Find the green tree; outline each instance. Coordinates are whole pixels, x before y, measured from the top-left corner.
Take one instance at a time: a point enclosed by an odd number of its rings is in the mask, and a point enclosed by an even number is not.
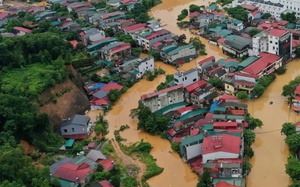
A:
[[[135,47],[137,48],[132,48],[131,51],[132,55],[136,57],[139,57],[140,56],[142,52],[142,48],[140,47]]]
[[[265,87],[264,86],[260,84],[256,84],[254,87],[253,92],[252,92],[254,95],[254,97],[261,97],[263,94],[265,90]]]
[[[262,19],[267,19],[271,17],[272,15],[269,13],[265,13],[262,15]]]
[[[256,129],[257,128],[262,128],[263,124],[263,123],[260,119],[251,117],[252,116],[248,116],[247,118],[246,116],[246,120],[248,123],[248,128],[252,130]]]
[[[79,39],[79,34],[77,32],[71,31],[67,33],[66,40],[70,41],[71,40],[79,40],[80,38]]]
[[[292,135],[296,133],[296,128],[295,124],[288,122],[287,122],[282,125],[281,134],[286,134],[284,135],[288,136]]]
[[[297,18],[296,17],[296,13],[294,12],[290,12],[292,13],[288,12],[286,13],[281,13],[281,19],[291,22],[296,22]]]
[[[255,141],[255,134],[252,130],[246,129],[246,131],[245,129],[243,133],[244,141],[245,145],[250,147]]]
[[[248,146],[247,145],[244,149],[244,156],[248,156],[246,157],[251,158],[254,156],[254,152],[252,148]]]
[[[285,171],[290,177],[290,178],[294,181],[300,180],[300,163],[298,159],[292,155],[290,155],[288,159],[288,161],[286,165],[285,166]]]
[[[209,28],[215,28],[219,25],[217,23],[213,22],[209,24]]]
[[[180,143],[178,142],[172,142],[171,146],[172,150],[173,150],[177,152],[178,152],[180,147]]]
[[[112,28],[108,28],[104,30],[106,31],[105,32],[106,36],[110,36],[110,37],[114,36],[114,30]]]
[[[249,33],[250,36],[253,36],[261,32],[259,29],[255,28],[254,28],[250,30]]]
[[[10,20],[6,23],[5,28],[8,32],[12,32],[13,31],[13,27],[18,26],[22,26],[22,24],[20,20],[16,19],[12,19]]]
[[[227,11],[228,14],[234,18],[235,18],[242,21],[248,21],[248,13],[242,6],[238,5],[238,6],[231,8],[230,7]]]
[[[295,153],[299,150],[300,146],[300,134],[296,133],[297,134],[293,134],[286,137],[285,141],[288,146],[291,153]]]
[[[204,170],[202,174],[199,179],[199,181],[197,185],[197,187],[208,187],[212,186],[211,175],[208,169],[206,168],[204,168]]]
[[[207,81],[215,87],[218,88],[222,89],[220,88],[223,88],[223,83],[221,79],[217,78],[211,78]]]
[[[196,4],[191,4],[189,7],[189,11],[190,13],[194,12],[198,11],[196,12],[201,12],[201,10],[200,6],[194,5]]]
[[[241,101],[246,100],[248,99],[248,93],[245,91],[239,91],[237,94],[238,99],[243,100]]]
[[[187,16],[188,14],[188,10],[187,9],[183,9],[181,12],[181,14]]]
[[[249,174],[251,171],[252,165],[248,162],[250,161],[244,160],[242,166],[243,164],[243,175],[245,176],[249,175]]]
[[[289,187],[300,187],[300,180],[295,180],[294,179],[293,184],[289,185]]]
[[[181,44],[185,44],[186,36],[185,34],[182,34],[178,36],[177,41],[177,42]]]
[[[191,44],[195,47],[197,51],[203,49],[205,49],[205,45],[203,44],[202,43],[199,38],[200,37],[191,37],[189,41],[189,44]]]
[[[122,95],[122,91],[120,91],[117,89],[113,89],[109,91],[108,96],[109,100],[113,103],[117,101],[121,96]]]

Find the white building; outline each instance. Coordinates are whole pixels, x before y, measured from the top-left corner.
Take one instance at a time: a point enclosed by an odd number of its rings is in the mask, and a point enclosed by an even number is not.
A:
[[[196,68],[193,68],[185,72],[183,72],[179,70],[178,71],[178,72],[174,74],[174,84],[177,85],[183,84],[184,86],[185,87],[199,80],[198,72]]]
[[[234,0],[232,4],[233,8],[234,7],[241,4],[250,4],[255,5],[260,8],[258,10],[264,13],[269,13],[274,17],[278,19],[281,19],[280,16],[281,13],[287,10],[296,12],[296,17],[300,18],[300,1],[298,0]]]
[[[253,56],[258,56],[262,52],[266,52],[280,56],[284,56],[291,55],[292,53],[292,33],[286,30],[274,28],[273,30],[272,28],[266,31],[263,31],[259,33],[252,38],[252,52]]]
[[[154,58],[152,57],[147,57],[149,58],[140,59],[142,58],[138,59],[138,66],[139,76],[143,76],[147,71],[149,71],[153,72],[155,68],[154,62]]]
[[[243,22],[241,20],[235,19],[231,19],[233,20],[229,20],[227,23],[227,28],[230,29],[234,29],[238,31],[242,31],[244,28]]]

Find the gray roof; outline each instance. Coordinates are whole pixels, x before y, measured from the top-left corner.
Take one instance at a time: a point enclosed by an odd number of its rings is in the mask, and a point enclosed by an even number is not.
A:
[[[73,124],[71,125],[75,125],[86,126],[90,119],[90,117],[82,115],[79,115],[77,114],[75,115],[70,118],[66,119],[61,123],[61,127],[67,126]]]
[[[181,76],[185,76],[198,70],[195,68],[193,68],[189,70],[184,72],[178,71],[173,75],[175,75],[181,77]]]
[[[92,150],[85,156],[88,158],[96,162],[96,161],[100,159],[103,160],[107,159],[103,154],[101,151],[93,149],[94,150]]]
[[[60,166],[71,161],[72,159],[73,158],[66,157],[58,161],[50,166],[50,173],[53,174],[55,173]]]
[[[103,90],[101,90],[97,91],[97,92],[93,94],[93,96],[99,98],[100,99],[106,97],[108,93],[107,92]]]
[[[220,77],[221,77],[227,73],[225,69],[221,68],[222,69],[219,69],[215,71],[211,74],[211,76],[219,78]]]
[[[226,37],[225,40],[225,45],[229,45],[229,46],[238,50],[241,50],[251,45],[252,41],[251,39],[239,36],[235,36],[233,35],[229,37]]]

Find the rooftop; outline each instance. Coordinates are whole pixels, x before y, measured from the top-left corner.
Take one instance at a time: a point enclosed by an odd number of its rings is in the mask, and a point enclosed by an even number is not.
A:
[[[177,90],[181,88],[183,88],[183,84],[178,84],[180,85],[176,85],[162,90],[148,94],[145,94],[141,96],[142,101],[143,100],[157,96],[159,96],[159,95],[167,93],[173,91]]]
[[[90,119],[89,117],[83,115],[79,115],[77,114],[75,115],[70,118],[63,120],[62,125],[61,123],[61,127],[67,126],[72,124],[73,125],[86,126]]]
[[[201,88],[207,84],[208,83],[204,80],[200,80],[187,86],[185,88],[189,93],[194,91],[199,88]]]
[[[279,29],[274,29],[276,28],[268,30],[268,32],[270,35],[278,37],[283,35],[289,32],[287,30]]]
[[[210,56],[210,57],[204,59],[198,62],[199,65],[201,65],[209,61],[215,61],[215,57],[214,56]]]
[[[282,58],[274,54],[266,53],[260,53],[259,55],[261,58],[257,60],[253,63],[241,71],[251,74],[256,75],[257,75],[266,68],[273,63]]]
[[[191,48],[189,49],[196,48],[192,45],[191,44],[187,45],[181,46],[176,46],[178,47],[168,52],[167,55],[173,55],[177,53],[182,50],[186,49],[187,48]]]
[[[202,146],[202,154],[209,154],[219,152],[224,152],[238,154],[240,153],[240,150],[241,138],[239,137],[226,134],[219,134],[221,135],[213,136],[208,136],[204,138]]]
[[[145,38],[149,40],[156,37],[161,35],[170,33],[171,32],[165,29],[164,29],[154,32],[147,36]]]

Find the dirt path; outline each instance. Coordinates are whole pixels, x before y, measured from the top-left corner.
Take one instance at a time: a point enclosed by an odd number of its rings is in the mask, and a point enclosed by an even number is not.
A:
[[[25,140],[21,140],[20,142],[24,151],[24,154],[27,155],[36,151],[36,149],[26,141]]]
[[[142,177],[145,172],[146,172],[146,168],[145,164],[144,164],[137,160],[135,160],[129,156],[125,155],[123,152],[120,148],[119,144],[116,142],[114,138],[112,138],[111,140],[112,145],[114,148],[118,157],[119,158],[121,159],[123,164],[126,166],[130,166],[135,165],[135,166],[139,167],[139,171],[137,175],[137,179],[140,187],[142,187]]]

